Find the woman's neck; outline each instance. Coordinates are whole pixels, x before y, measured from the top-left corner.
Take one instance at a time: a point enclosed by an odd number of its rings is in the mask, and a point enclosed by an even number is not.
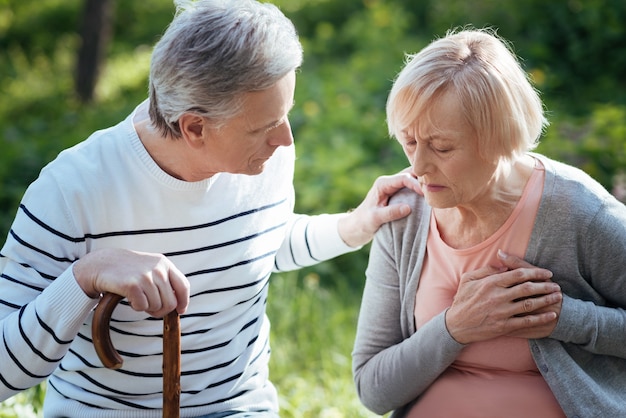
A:
[[[469,248],[484,241],[496,232],[506,221],[511,215],[522,195],[535,166],[535,159],[531,156],[525,155],[512,162],[502,162],[495,171],[491,183],[479,200],[449,208],[435,208],[433,211],[441,237],[447,245],[457,249]]]

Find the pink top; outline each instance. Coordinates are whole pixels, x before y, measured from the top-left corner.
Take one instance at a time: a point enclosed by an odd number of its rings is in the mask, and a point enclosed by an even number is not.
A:
[[[526,338],[500,337],[492,340],[469,344],[465,347],[455,361],[423,394],[407,416],[411,418],[424,417],[430,418],[443,417],[496,417],[519,418],[536,417],[548,418],[565,416],[534,362]],[[431,223],[423,269],[416,297],[415,321],[417,329],[451,305],[462,273],[490,265],[500,265],[496,256],[498,249],[523,258],[527,247],[542,193],[544,174],[543,167],[538,163],[527,184],[519,201],[510,217],[500,229],[485,241],[473,247],[459,250],[449,247],[440,237],[434,215],[431,215]]]

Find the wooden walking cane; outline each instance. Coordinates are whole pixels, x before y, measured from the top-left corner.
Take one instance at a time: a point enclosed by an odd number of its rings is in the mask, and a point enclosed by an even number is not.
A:
[[[163,328],[163,418],[180,418],[180,375],[181,371],[180,358],[180,320],[178,312],[174,310],[164,317]],[[112,293],[105,293],[96,308],[92,324],[92,337],[96,352],[105,367],[113,369],[118,369],[123,365],[123,360],[112,344],[109,326],[112,312],[123,297]]]

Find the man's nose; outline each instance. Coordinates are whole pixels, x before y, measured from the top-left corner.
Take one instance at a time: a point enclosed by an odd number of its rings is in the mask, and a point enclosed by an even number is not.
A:
[[[293,144],[294,140],[289,121],[288,120],[282,124],[275,128],[270,139],[270,144],[278,146],[289,146]]]

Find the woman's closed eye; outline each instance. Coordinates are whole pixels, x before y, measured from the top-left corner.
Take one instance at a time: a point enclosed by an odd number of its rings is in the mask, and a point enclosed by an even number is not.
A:
[[[449,148],[439,147],[437,147],[433,146],[432,149],[438,153],[444,154],[449,152],[453,150]]]

